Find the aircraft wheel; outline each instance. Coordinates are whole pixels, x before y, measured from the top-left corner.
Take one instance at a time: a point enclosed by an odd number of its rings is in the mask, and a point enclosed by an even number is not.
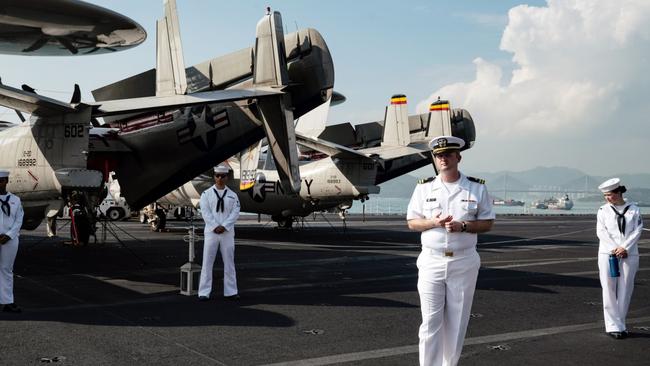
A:
[[[174,217],[178,220],[180,220],[184,218],[185,216],[184,208],[180,207],[177,207],[174,211]]]
[[[293,222],[293,218],[289,217],[290,218],[284,218],[277,221],[279,227],[284,228],[292,228]]]
[[[107,210],[106,216],[112,221],[117,221],[124,217],[125,213],[123,209],[119,208],[111,208]]]

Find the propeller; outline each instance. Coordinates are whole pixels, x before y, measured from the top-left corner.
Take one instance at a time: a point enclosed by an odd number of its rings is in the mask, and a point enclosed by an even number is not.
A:
[[[209,85],[209,89],[212,90],[214,89],[213,76],[213,72],[212,63],[210,63],[209,66],[209,80],[210,84]]]

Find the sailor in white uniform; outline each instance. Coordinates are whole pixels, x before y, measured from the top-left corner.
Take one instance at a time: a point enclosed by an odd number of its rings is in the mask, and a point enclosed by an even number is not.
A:
[[[627,202],[623,199],[623,195],[626,191],[626,187],[620,184],[620,178],[613,178],[604,182],[598,187],[603,193],[607,203],[599,208],[597,215],[597,235],[599,239],[598,262],[600,279],[602,290],[605,326],[606,332],[615,339],[622,339],[627,337],[626,317],[634,287],[634,279],[639,266],[639,253],[637,243],[642,233],[643,223],[640,211],[636,204]],[[619,276],[614,278],[610,274],[610,254],[614,254],[618,262]]]
[[[24,214],[20,199],[6,190],[9,175],[9,171],[5,170],[0,170],[0,304],[3,312],[19,313],[22,310],[14,303],[13,288],[13,268],[19,245],[19,231],[22,225]]]
[[[212,289],[213,267],[217,252],[221,253],[224,266],[223,293],[225,300],[239,300],[234,260],[235,248],[235,224],[238,219],[240,211],[240,203],[236,193],[226,187],[229,172],[229,168],[223,164],[214,168],[214,185],[202,193],[200,201],[200,209],[204,222],[205,220],[203,257],[198,296],[200,300],[205,301],[209,299]]]
[[[491,202],[483,180],[466,176],[457,169],[461,159],[460,150],[464,145],[464,140],[451,136],[441,136],[433,139],[430,144],[440,176],[420,181],[414,191],[407,210],[408,225],[410,229],[421,232],[422,251],[417,260],[419,272],[417,285],[421,304],[422,321],[419,331],[419,361],[422,366],[457,365],[460,356],[469,319],[481,259],[476,250],[477,234],[489,231],[495,218]]]

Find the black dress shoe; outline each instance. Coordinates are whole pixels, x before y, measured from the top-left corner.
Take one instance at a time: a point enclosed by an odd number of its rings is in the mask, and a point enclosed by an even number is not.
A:
[[[209,297],[207,296],[200,296],[198,297],[199,301],[208,301],[209,299]]]
[[[236,301],[240,300],[240,296],[237,294],[229,296],[224,296],[224,300],[231,301]]]
[[[21,308],[14,303],[10,303],[12,304],[5,304],[2,311],[4,312],[17,313],[21,313]]]
[[[628,338],[629,336],[629,335],[628,331],[622,331],[621,333],[622,339]]]
[[[613,338],[616,339],[622,339],[625,337],[622,334],[622,332],[608,332],[607,334]]]

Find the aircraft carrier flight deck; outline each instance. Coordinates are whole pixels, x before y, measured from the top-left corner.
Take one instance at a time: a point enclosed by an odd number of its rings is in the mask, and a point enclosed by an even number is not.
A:
[[[20,314],[0,313],[0,365],[33,365],[47,363],[74,365],[416,365],[420,316],[415,260],[420,251],[419,233],[409,231],[402,216],[349,216],[345,226],[336,215],[316,216],[295,224],[293,229],[278,229],[273,222],[257,221],[257,216],[242,216],[236,228],[236,263],[240,302],[222,300],[222,270],[220,258],[215,263],[214,290],[210,301],[199,302],[196,296],[179,295],[180,268],[188,259],[187,222],[170,222],[168,232],[157,233],[135,220],[108,224],[107,242],[78,247],[63,244],[70,237],[66,221],[59,220],[59,238],[47,238],[44,225],[32,232],[23,232],[15,268],[15,299],[24,311]],[[614,341],[604,333],[601,289],[598,277],[595,215],[577,216],[498,216],[492,231],[479,236],[479,251],[482,261],[471,317],[459,365],[648,365],[650,331],[650,233],[645,231],[639,243],[641,260],[627,322],[630,338]],[[196,261],[200,264],[203,244],[196,243]]]

